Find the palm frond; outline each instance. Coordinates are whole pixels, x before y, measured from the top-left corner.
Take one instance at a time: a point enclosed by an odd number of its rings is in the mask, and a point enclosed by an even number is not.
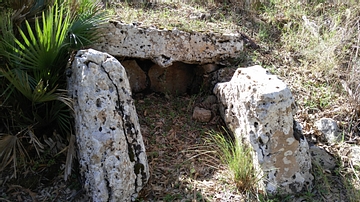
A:
[[[76,15],[73,16],[74,21],[72,25],[69,30],[68,41],[72,49],[79,49],[87,46],[93,43],[100,38],[100,33],[96,30],[103,24],[109,20],[108,15],[106,11],[102,10],[98,2],[94,2],[93,0],[83,0],[78,4],[69,4],[77,10]]]
[[[67,36],[67,31],[71,24],[70,16],[64,14],[64,7],[60,6],[60,8],[57,3],[47,12],[43,12],[40,20],[36,18],[34,28],[30,25],[28,21],[25,21],[26,31],[19,29],[20,39],[13,38],[17,45],[12,47],[14,51],[10,56],[12,61],[20,61],[21,66],[24,68],[39,70],[42,72],[42,77],[44,78],[48,77],[49,71],[56,70],[56,67],[52,67],[62,50],[64,46],[64,42]]]
[[[41,157],[40,154],[41,153],[45,152],[44,151],[45,146],[43,145],[34,133],[32,128],[28,127],[30,128],[28,129],[27,134],[30,140],[29,141],[30,145],[31,143],[32,145],[35,149],[38,156],[39,157]]]
[[[4,11],[4,12],[0,14],[0,59],[2,56],[4,60],[10,60],[10,55],[8,54],[12,52],[12,48],[11,47],[15,45],[14,38],[15,38],[13,32],[13,24],[11,20],[11,13],[8,11]]]
[[[3,133],[0,133],[0,158],[2,163],[0,167],[0,170],[2,170],[14,159],[16,154],[13,149],[14,149],[16,145],[17,138],[16,136]]]
[[[11,9],[12,13],[11,18],[14,25],[21,26],[21,25],[24,20],[33,21],[38,15],[40,13],[44,10],[50,5],[54,5],[54,0],[5,0],[4,4],[7,9]]]
[[[6,77],[10,83],[28,99],[33,103],[39,103],[51,101],[58,100],[58,94],[55,94],[56,88],[55,88],[48,90],[48,82],[45,86],[43,81],[41,79],[40,81],[36,83],[36,80],[32,77],[25,71],[24,70],[16,69],[6,71],[2,69],[0,69],[0,73]]]
[[[64,175],[64,179],[66,182],[68,178],[71,174],[73,158],[76,156],[75,147],[75,139],[76,141],[75,135],[71,134],[69,142],[69,145],[67,147],[67,152],[65,168]]]
[[[29,156],[21,142],[18,136],[18,135],[22,133],[24,131],[20,131],[17,135],[13,135],[2,133],[0,133],[0,163],[0,171],[1,171],[12,162],[13,162],[14,175],[15,179],[17,175],[17,159],[18,155],[22,158],[28,158]]]

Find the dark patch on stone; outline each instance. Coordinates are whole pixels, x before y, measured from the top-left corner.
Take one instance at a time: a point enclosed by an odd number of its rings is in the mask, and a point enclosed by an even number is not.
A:
[[[131,145],[128,141],[127,145],[128,147],[128,153],[130,161],[133,162],[135,161],[135,155],[132,148],[131,149]],[[126,137],[126,134],[125,135]]]
[[[141,170],[144,170],[144,165],[140,163],[136,163],[134,166],[134,170],[135,174],[139,174]]]
[[[301,191],[296,188],[299,187],[299,183],[295,183],[297,182],[290,184],[289,183],[289,187],[292,192],[295,193],[300,192],[298,191]]]
[[[304,137],[301,130],[299,130],[296,126],[296,122],[294,119],[293,124],[293,135],[296,140],[300,142],[300,138],[302,140],[304,140]]]
[[[72,74],[72,70],[69,68],[65,71],[65,75],[70,78]]]
[[[167,61],[171,59],[172,58],[165,55],[161,55],[161,57],[165,59]]]
[[[106,181],[106,186],[108,191],[109,197],[108,201],[110,201],[112,193],[112,190],[109,182],[108,177],[104,177],[105,183]]]
[[[101,107],[101,101],[99,97],[96,101],[96,105],[97,107]]]
[[[262,146],[264,144],[261,138],[259,136],[258,141]]]

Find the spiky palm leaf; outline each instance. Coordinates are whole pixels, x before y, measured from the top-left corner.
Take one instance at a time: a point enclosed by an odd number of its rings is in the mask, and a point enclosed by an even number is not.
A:
[[[31,132],[27,133],[21,133],[21,136],[30,135],[32,146],[37,148],[38,155],[42,152],[40,138],[44,134],[52,134],[56,128],[62,135],[68,135],[72,129],[70,112],[72,108],[71,100],[64,89],[66,85],[63,72],[66,66],[69,51],[86,46],[94,42],[98,38],[97,26],[107,20],[105,14],[95,5],[93,0],[55,0],[54,5],[33,20],[23,20],[20,26],[14,20],[14,16],[20,17],[19,10],[14,13],[2,12],[0,22],[0,88],[2,92],[0,99],[0,107],[3,112],[0,116],[3,120],[9,119],[13,126],[8,127],[10,131],[18,131],[23,128],[33,125]],[[0,141],[0,159],[7,165],[14,160],[14,169],[16,169],[16,163],[14,159],[20,154],[15,151],[25,152],[19,150],[22,137],[16,136],[5,136]],[[80,2],[78,7],[70,7],[69,2]],[[37,5],[49,0],[35,0]]]
[[[28,75],[26,71],[19,69],[14,69],[6,71],[2,69],[0,69],[0,73],[5,76],[12,85],[19,91],[29,100],[33,103],[39,103],[51,101],[56,100],[58,96],[53,93],[57,90],[55,88],[48,90],[48,85],[47,83],[44,87],[44,82],[40,79],[39,83],[32,77]]]
[[[11,12],[7,11],[4,11],[1,16],[0,21],[0,47],[0,59],[5,60],[2,62],[6,62],[10,60],[10,56],[9,53],[13,52],[11,47],[15,45],[13,31],[13,24],[11,20]],[[9,45],[10,43],[10,47]]]
[[[12,46],[14,52],[10,54],[11,61],[15,64],[20,63],[22,68],[31,69],[35,72],[34,78],[38,76],[42,78],[52,77],[51,72],[61,68],[51,67],[56,64],[59,55],[65,46],[64,42],[67,36],[68,31],[71,24],[71,20],[69,15],[65,15],[65,8],[55,3],[48,12],[42,12],[42,19],[36,19],[34,28],[30,25],[28,21],[25,21],[26,26],[26,30],[24,31],[20,29],[19,32],[21,36],[19,40],[14,36],[14,40],[18,46]]]
[[[14,174],[16,179],[17,157],[19,156],[22,158],[26,158],[29,156],[21,142],[18,136],[20,134],[14,135],[7,134],[3,133],[0,133],[0,163],[0,171],[1,171],[8,165],[12,162],[13,164]]]
[[[71,106],[71,102],[66,96],[63,90],[58,90],[59,81],[64,64],[59,64],[58,59],[65,58],[62,54],[66,54],[65,47],[65,40],[67,36],[67,31],[71,24],[70,16],[65,14],[65,7],[60,6],[56,3],[48,11],[42,13],[42,18],[36,19],[34,26],[31,26],[28,21],[25,21],[26,27],[26,31],[19,29],[20,39],[17,39],[11,32],[10,26],[4,26],[7,34],[6,39],[2,41],[2,45],[11,50],[3,54],[9,61],[9,68],[6,69],[2,68],[0,72],[12,85],[10,86],[16,89],[7,89],[9,93],[14,93],[18,91],[31,102],[28,104],[22,104],[25,106],[31,105],[31,109],[34,113],[24,113],[20,116],[23,120],[34,121],[41,124],[38,125],[45,125],[52,122],[60,112],[66,111],[66,106]],[[56,102],[55,103],[60,106],[54,106],[54,103],[46,103],[52,101],[63,101],[66,105]],[[65,127],[63,115],[60,115],[61,125]],[[15,44],[10,42],[15,40]],[[66,128],[69,129],[68,125]]]
[[[3,9],[7,10],[11,10],[11,14],[10,18],[13,24],[16,26],[22,27],[24,19],[33,22],[39,15],[39,14],[49,6],[54,4],[54,0],[3,0],[2,5],[0,8],[0,10],[3,14]],[[17,30],[15,30],[15,34],[17,37]]]
[[[70,7],[78,12],[71,12],[77,14],[73,16],[74,22],[70,28],[68,37],[67,41],[72,49],[79,49],[90,45],[99,38],[100,35],[97,29],[108,20],[108,15],[103,11],[101,6],[98,1],[90,0],[84,0],[80,1],[70,1]]]

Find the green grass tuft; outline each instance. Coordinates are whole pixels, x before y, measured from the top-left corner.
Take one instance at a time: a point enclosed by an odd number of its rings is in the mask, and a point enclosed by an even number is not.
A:
[[[230,172],[231,177],[239,190],[243,192],[252,191],[256,191],[256,186],[260,178],[259,173],[254,169],[253,162],[251,152],[251,148],[247,148],[244,144],[236,140],[234,141],[227,139],[223,134],[218,132],[211,131],[207,134],[210,136],[209,141],[213,142],[219,158],[228,168]]]

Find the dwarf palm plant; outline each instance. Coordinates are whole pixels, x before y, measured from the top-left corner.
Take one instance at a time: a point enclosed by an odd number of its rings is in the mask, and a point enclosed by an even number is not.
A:
[[[106,15],[98,7],[95,2],[88,0],[57,0],[53,1],[37,0],[27,0],[28,4],[18,8],[16,3],[12,2],[12,8],[7,7],[1,14],[0,27],[0,61],[2,65],[0,69],[0,88],[2,93],[0,99],[1,114],[0,118],[4,124],[0,139],[0,161],[9,164],[9,156],[16,156],[14,148],[22,149],[21,135],[30,136],[37,141],[45,135],[50,136],[56,131],[60,132],[65,139],[72,129],[70,116],[71,100],[66,95],[65,69],[72,51],[94,43],[98,36],[97,27],[106,20]],[[31,19],[26,19],[26,14],[18,15],[27,9]],[[10,139],[9,134],[18,134]],[[41,144],[32,144],[35,149]],[[19,21],[19,16],[25,19]],[[4,142],[11,142],[11,146]]]

